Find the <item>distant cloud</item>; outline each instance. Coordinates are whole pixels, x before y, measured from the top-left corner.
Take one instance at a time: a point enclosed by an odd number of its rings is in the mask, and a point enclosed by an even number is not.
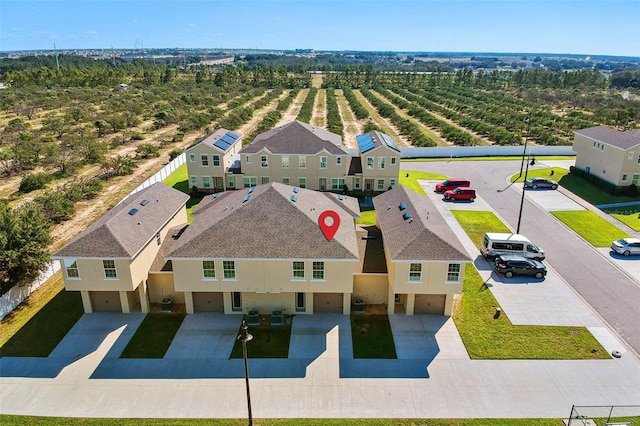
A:
[[[97,35],[99,34],[98,31],[93,30],[89,30],[89,31],[84,32],[89,35]]]

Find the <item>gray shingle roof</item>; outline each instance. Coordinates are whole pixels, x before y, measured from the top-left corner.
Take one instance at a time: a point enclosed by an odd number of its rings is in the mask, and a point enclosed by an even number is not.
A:
[[[383,236],[384,245],[392,260],[446,261],[470,262],[470,259],[457,237],[432,203],[428,198],[409,189],[399,186],[373,198],[376,213]],[[406,219],[402,218],[405,212],[409,212],[412,218]],[[403,211],[399,207],[401,202],[407,206]]]
[[[196,218],[183,233],[168,254],[166,259],[187,258],[278,259],[337,259],[358,260],[358,251],[353,214],[347,209],[340,208],[339,202],[330,198],[336,195],[298,188],[296,194],[291,186],[274,182],[254,187],[253,193],[248,189],[230,191],[216,199],[208,195],[204,205],[192,213]],[[332,240],[327,242],[318,225],[318,217],[324,210],[333,210],[339,214],[341,221],[340,227]],[[290,199],[295,194],[296,202]],[[351,202],[344,203],[349,207]]]
[[[187,202],[189,196],[162,183],[156,183],[128,197],[55,253],[53,257],[117,258],[134,258],[146,245]],[[133,215],[128,212],[133,213],[133,209],[137,210]]]
[[[297,121],[292,122],[268,131],[257,136],[254,141],[244,147],[240,152],[242,154],[256,153],[264,149],[274,154],[313,155],[325,150],[334,155],[348,155],[348,152],[342,144],[341,137],[324,129],[314,127],[308,124]]]
[[[578,130],[573,133],[575,133],[624,150],[640,145],[640,134],[634,131],[629,131],[623,132],[601,126],[594,127]]]

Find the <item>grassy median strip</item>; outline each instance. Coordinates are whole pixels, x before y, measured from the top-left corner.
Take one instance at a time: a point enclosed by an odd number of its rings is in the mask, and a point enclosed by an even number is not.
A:
[[[83,314],[82,304],[79,292],[68,292],[64,290],[61,273],[59,272],[43,284],[44,288],[36,290],[27,300],[2,320],[0,328],[0,337],[2,344],[0,348],[0,356],[29,357],[47,357]]]
[[[628,237],[628,235],[610,223],[593,212],[588,210],[580,210],[578,211],[557,211],[551,212],[553,215],[595,247],[609,247],[613,241],[622,238]]]
[[[512,325],[505,312],[494,318],[496,310],[500,306],[490,290],[489,284],[485,283],[474,266],[470,264],[465,269],[463,294],[454,314],[454,320],[468,353],[472,359],[599,359],[610,358],[606,351],[585,327]],[[510,232],[492,212],[476,212],[455,210],[451,212],[476,245],[480,246],[484,232]]]
[[[352,341],[354,358],[375,359],[396,359],[397,357],[395,346],[389,320],[387,315],[371,315],[355,314],[350,317],[351,321]]]
[[[148,313],[120,356],[122,358],[163,358],[180,326],[185,317],[185,314],[162,313]]]

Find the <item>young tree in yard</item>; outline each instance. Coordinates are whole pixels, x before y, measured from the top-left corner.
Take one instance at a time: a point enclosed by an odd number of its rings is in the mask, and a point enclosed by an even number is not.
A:
[[[51,259],[47,247],[51,242],[49,223],[34,203],[27,203],[16,209],[10,209],[6,201],[0,201],[0,284],[3,294],[13,286],[27,284],[34,280]]]

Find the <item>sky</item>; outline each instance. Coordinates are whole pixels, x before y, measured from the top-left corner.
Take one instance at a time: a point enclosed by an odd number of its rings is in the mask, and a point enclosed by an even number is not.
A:
[[[640,56],[640,0],[410,0],[264,0],[260,1],[230,0],[48,0],[40,1],[18,0],[0,0],[0,51],[33,50],[68,49],[153,48],[300,49],[381,51],[548,53],[590,55]]]

